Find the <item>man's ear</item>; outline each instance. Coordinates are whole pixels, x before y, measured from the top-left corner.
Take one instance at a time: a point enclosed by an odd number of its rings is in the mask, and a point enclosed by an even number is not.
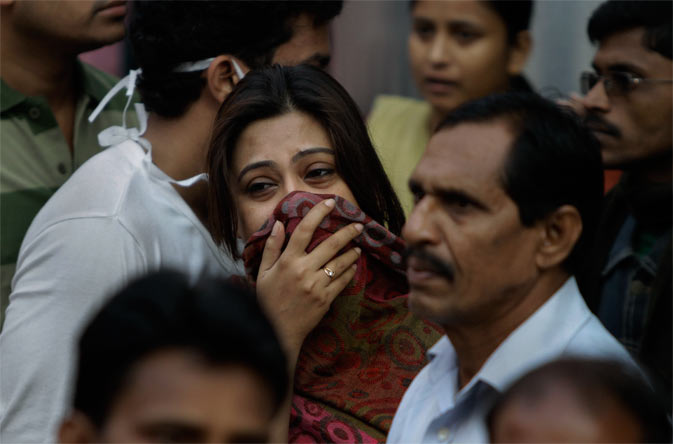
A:
[[[234,86],[241,80],[237,74],[233,64],[234,57],[228,55],[220,55],[213,60],[206,72],[207,87],[211,95],[218,103],[222,103],[227,96],[233,89]],[[245,65],[239,60],[237,60],[238,65],[245,71]]]
[[[548,269],[559,265],[570,255],[582,232],[582,221],[579,212],[574,206],[568,205],[563,205],[547,216],[541,223],[543,224],[541,233],[543,237],[537,252],[536,259],[537,266],[541,269]]]
[[[97,429],[88,417],[75,409],[70,416],[63,420],[59,429],[58,438],[60,443],[75,443],[79,444],[88,443],[92,443],[100,441],[97,437],[98,437]]]
[[[528,30],[518,31],[514,41],[510,43],[509,54],[509,58],[507,66],[507,71],[510,76],[519,75],[523,70],[532,48],[532,38]]]

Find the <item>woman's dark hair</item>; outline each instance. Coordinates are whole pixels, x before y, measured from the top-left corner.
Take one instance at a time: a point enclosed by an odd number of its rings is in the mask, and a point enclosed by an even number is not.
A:
[[[224,54],[230,54],[240,59],[252,69],[270,65],[277,48],[292,38],[294,20],[304,13],[312,18],[315,26],[323,25],[340,13],[343,1],[170,1],[136,0],[133,5],[129,34],[135,61],[143,69],[138,84],[138,90],[148,110],[164,117],[176,117],[182,115],[190,104],[199,98],[205,83],[201,72],[174,72],[175,67],[184,62],[196,61]]]
[[[185,274],[173,271],[158,271],[133,281],[106,303],[85,329],[79,341],[79,354],[73,407],[83,413],[99,428],[105,424],[111,409],[128,384],[131,372],[144,359],[157,352],[167,350],[180,350],[202,359],[204,367],[212,367],[234,364],[243,366],[261,377],[272,395],[275,409],[280,406],[287,393],[289,378],[286,359],[280,343],[270,322],[263,313],[254,294],[240,285],[213,278],[204,278],[194,285]]]
[[[214,240],[219,244],[224,244],[236,258],[239,254],[237,247],[238,214],[231,191],[230,172],[234,151],[240,135],[251,123],[293,112],[303,112],[319,122],[328,135],[335,153],[336,171],[350,189],[361,209],[376,221],[387,226],[394,234],[399,234],[404,223],[403,210],[372,145],[362,117],[355,103],[342,86],[328,74],[311,66],[303,65],[294,67],[275,66],[249,73],[224,101],[217,115],[213,137],[208,155],[209,183],[209,204],[208,225]]]
[[[525,30],[529,29],[533,10],[534,0],[483,0],[484,3],[492,10],[498,14],[506,26],[509,43],[514,42],[518,33]],[[410,8],[413,9],[418,0],[410,0]]]

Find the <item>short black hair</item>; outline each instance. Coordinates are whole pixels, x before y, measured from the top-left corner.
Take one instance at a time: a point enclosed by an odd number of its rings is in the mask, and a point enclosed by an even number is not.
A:
[[[277,47],[290,40],[293,34],[292,25],[295,19],[304,13],[310,16],[316,26],[326,23],[340,13],[343,1],[163,1],[139,0],[134,3],[129,35],[135,60],[142,70],[138,85],[139,92],[147,109],[165,117],[176,117],[182,115],[190,104],[198,99],[205,84],[201,72],[177,73],[172,70],[181,63],[200,60],[224,54],[230,54],[245,62],[252,70],[270,64]]]
[[[532,396],[542,391],[542,387],[555,381],[565,381],[576,389],[575,394],[585,407],[597,412],[603,409],[603,401],[612,400],[619,402],[639,423],[643,433],[642,442],[651,443],[671,442],[671,426],[661,399],[646,382],[643,376],[631,368],[626,367],[624,363],[611,360],[602,360],[577,357],[565,357],[545,364],[527,373],[510,386],[496,401],[487,416],[487,423],[491,433],[497,417],[510,400],[520,395]]]
[[[295,111],[304,113],[316,120],[326,132],[334,149],[336,171],[349,188],[363,212],[399,236],[404,222],[404,213],[373,146],[362,117],[356,104],[344,88],[328,74],[310,65],[288,66],[275,65],[248,74],[225,99],[217,115],[207,161],[209,178],[208,225],[215,242],[226,246],[234,256],[238,255],[237,245],[238,213],[229,180],[233,166],[232,161],[238,139],[246,127],[257,121],[271,118]]]
[[[598,141],[575,114],[534,93],[509,92],[488,96],[462,105],[448,115],[438,126],[437,131],[464,123],[480,123],[503,120],[509,127],[514,139],[502,173],[503,189],[517,205],[521,222],[525,226],[530,226],[563,205],[573,205],[581,216],[583,226],[581,236],[563,265],[568,272],[576,274],[597,229],[603,197],[603,171]]]
[[[488,7],[498,14],[506,26],[508,39],[510,43],[514,42],[518,33],[521,31],[528,30],[533,12],[534,0],[482,0]],[[418,0],[410,0],[410,7],[412,10]]]
[[[516,0],[512,1],[506,0],[486,0],[485,3],[494,11],[499,15],[505,24],[507,29],[508,40],[510,43],[514,42],[518,33],[529,29],[533,10],[534,0]]]
[[[263,314],[255,296],[243,287],[215,279],[203,279],[193,286],[184,274],[172,271],[159,271],[134,281],[109,300],[88,325],[79,342],[79,353],[74,402],[75,409],[86,415],[98,428],[103,426],[114,402],[123,391],[132,368],[144,358],[157,351],[172,349],[182,349],[203,358],[207,365],[240,364],[257,373],[273,392],[276,410],[285,397],[289,383],[286,359],[271,324]]]
[[[598,42],[615,33],[637,28],[644,27],[645,31],[643,41],[643,46],[657,52],[668,59],[672,59],[672,26],[673,4],[670,0],[658,1],[632,0],[609,0],[598,7],[593,13],[589,21],[587,32],[592,43]]]

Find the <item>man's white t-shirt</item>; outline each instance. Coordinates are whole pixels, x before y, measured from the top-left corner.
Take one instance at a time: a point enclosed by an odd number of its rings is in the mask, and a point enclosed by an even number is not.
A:
[[[57,428],[71,401],[77,341],[80,331],[108,297],[135,277],[160,268],[168,268],[184,272],[193,282],[204,276],[225,276],[244,273],[241,264],[233,261],[225,251],[217,246],[202,223],[169,182],[169,178],[151,162],[141,146],[129,140],[106,150],[89,160],[68,180],[40,211],[27,232],[20,251],[4,328],[0,337],[0,442],[55,442]]]

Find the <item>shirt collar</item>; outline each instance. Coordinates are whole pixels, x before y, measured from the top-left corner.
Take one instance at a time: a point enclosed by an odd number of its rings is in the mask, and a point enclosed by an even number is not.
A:
[[[561,354],[581,326],[592,316],[579,291],[575,278],[571,277],[536,311],[510,334],[486,361],[476,376],[502,393],[516,379],[529,370]]]
[[[82,82],[83,92],[97,103],[100,102],[107,93],[110,88],[110,84],[102,81],[101,74],[92,67],[78,60],[77,65],[77,74]]]
[[[487,360],[472,381],[463,388],[463,392],[474,386],[481,380],[501,392],[523,373],[555,356],[560,355],[576,332],[590,318],[590,312],[579,291],[575,278],[571,276],[542,306],[520,325],[504,340]],[[428,351],[430,379],[434,384],[444,375],[458,366],[455,350],[446,334]]]
[[[0,97],[2,98],[0,102],[0,112],[4,112],[10,109],[20,103],[28,97],[15,90],[5,83],[4,80],[0,79]]]
[[[108,91],[109,86],[102,82],[91,67],[78,60],[76,62],[76,75],[81,81],[84,94],[92,98],[96,103],[100,101]],[[4,112],[26,100],[30,97],[12,88],[2,79],[0,79],[0,96],[2,99],[0,105],[0,112]]]

